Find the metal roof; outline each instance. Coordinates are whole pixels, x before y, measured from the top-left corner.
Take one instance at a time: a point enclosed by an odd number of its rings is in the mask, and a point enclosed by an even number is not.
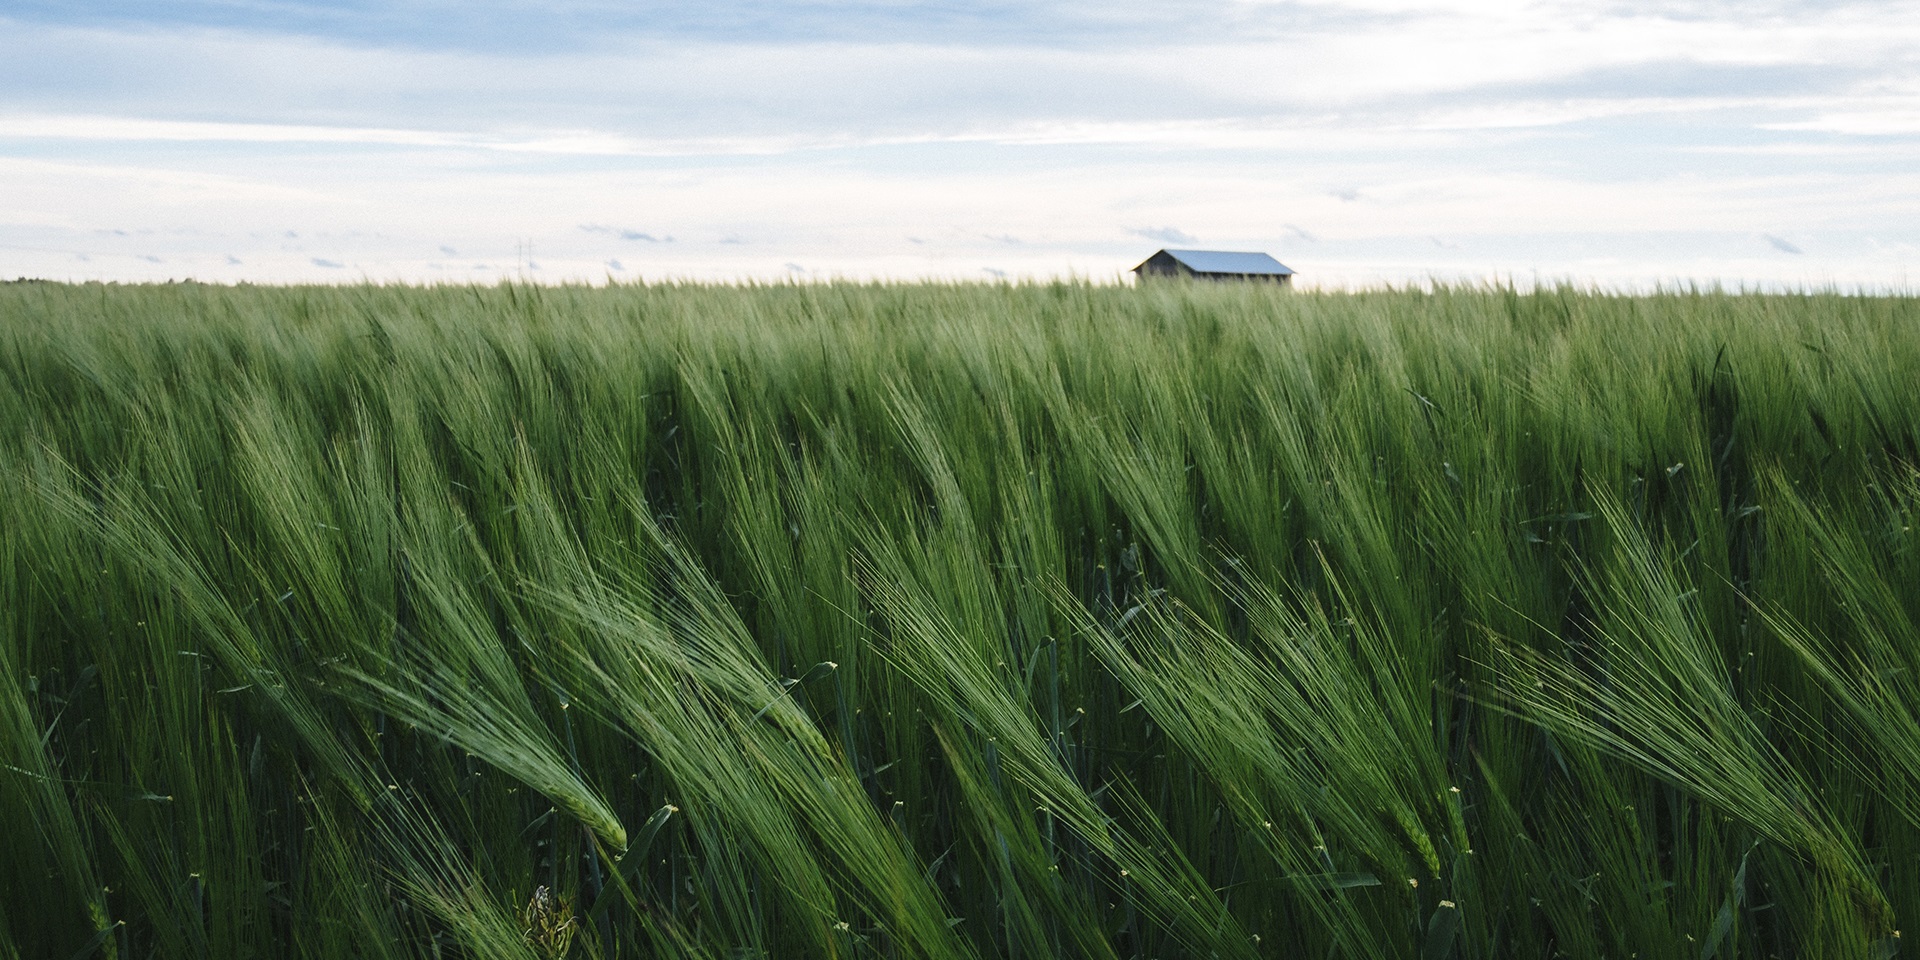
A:
[[[1166,249],[1162,251],[1196,273],[1250,274],[1259,275],[1291,275],[1296,272],[1263,252],[1238,252]]]

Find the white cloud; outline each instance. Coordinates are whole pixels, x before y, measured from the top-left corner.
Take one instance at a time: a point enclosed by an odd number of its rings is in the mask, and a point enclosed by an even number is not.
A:
[[[356,142],[406,142],[420,130],[478,131],[454,135],[497,148],[574,153],[646,153],[650,142],[788,136],[816,142],[955,135],[975,128],[1046,124],[1201,121],[1396,109],[1396,102],[1496,87],[1575,81],[1591,73],[1663,65],[1908,70],[1920,46],[1920,2],[1810,13],[1793,19],[1742,16],[1679,20],[1573,4],[1410,4],[1342,25],[1222,42],[1132,42],[1090,48],[1010,43],[742,42],[609,36],[590,51],[522,56],[359,47],[315,39],[199,29],[120,32],[1,22],[2,107],[47,114],[243,119],[300,139],[324,135],[313,127],[342,128]],[[47,79],[75,62],[111,65],[61,84]],[[270,130],[238,131],[212,125],[197,132],[211,137],[276,135]],[[195,132],[176,128],[145,135],[171,137]]]
[[[1806,120],[1763,124],[1766,129],[1785,131],[1801,131],[1882,137],[1920,134],[1920,96],[1864,98],[1845,103],[1826,102],[1825,108]]]
[[[1311,278],[1418,277],[1433,271],[1590,271],[1595,277],[1654,277],[1682,265],[1716,277],[1789,261],[1806,275],[1902,277],[1920,244],[1920,92],[1920,2],[1805,9],[1507,2],[1357,0],[1292,6],[1238,5],[1232,41],[1132,34],[1095,44],[1061,37],[897,41],[608,35],[582,51],[517,54],[365,47],[337,40],[212,29],[60,27],[0,20],[1,274],[144,278],[187,269],[216,279],[469,278],[512,274],[519,240],[538,245],[542,276],[778,276],[802,262],[808,275],[1117,274],[1151,241],[1271,249]],[[1766,235],[1811,252],[1782,258]],[[1137,4],[1114,8],[1114,18],[1145,16]]]

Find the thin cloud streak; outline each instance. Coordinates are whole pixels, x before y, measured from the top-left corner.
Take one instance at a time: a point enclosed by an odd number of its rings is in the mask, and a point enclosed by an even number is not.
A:
[[[0,114],[0,141],[154,142],[419,148],[584,157],[663,158],[753,156],[930,145],[1073,146],[1127,146],[1176,150],[1321,152],[1400,148],[1415,142],[1456,146],[1469,142],[1458,134],[1550,128],[1596,120],[1738,111],[1767,116],[1796,111],[1814,113],[1838,104],[1834,98],[1516,102],[1484,107],[1443,108],[1430,113],[1380,117],[1320,116],[1278,122],[1233,117],[1154,121],[1040,121],[948,131],[866,136],[829,134],[724,137],[636,138],[605,131],[561,130],[519,136],[460,131],[259,123],[218,123],[88,115]],[[1815,119],[1791,123],[1754,123],[1752,129],[1786,132],[1807,131],[1896,135],[1920,132],[1920,107],[1909,113],[1903,106],[1884,113],[1822,114]],[[1701,150],[1759,150],[1759,146],[1697,146]]]
[[[1197,243],[1199,239],[1174,227],[1169,226],[1156,228],[1128,228],[1127,233],[1146,239],[1167,243]]]

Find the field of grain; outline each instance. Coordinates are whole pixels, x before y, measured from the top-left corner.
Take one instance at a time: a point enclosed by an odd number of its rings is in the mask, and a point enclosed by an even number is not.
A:
[[[0,285],[0,958],[338,958],[1544,958],[1893,957],[1920,895],[1920,300],[1685,291],[1642,297],[1489,288],[1314,295],[1240,286],[934,285],[235,288]]]

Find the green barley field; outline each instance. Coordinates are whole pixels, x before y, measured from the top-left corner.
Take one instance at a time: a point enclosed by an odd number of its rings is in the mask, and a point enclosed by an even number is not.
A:
[[[16,282],[0,296],[0,958],[872,958],[876,960],[1278,958],[1890,958],[1920,911],[1920,299],[1682,291],[1639,297],[1491,288],[1314,295],[1243,286],[929,285],[354,287],[75,286]]]

